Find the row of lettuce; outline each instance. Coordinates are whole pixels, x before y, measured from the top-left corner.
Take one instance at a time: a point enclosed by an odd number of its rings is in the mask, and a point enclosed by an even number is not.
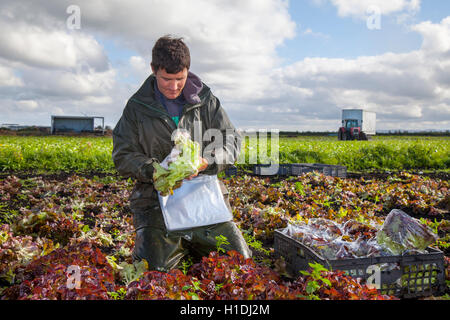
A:
[[[280,138],[277,147],[279,152],[271,151],[273,146],[269,138],[265,149],[260,148],[264,145],[263,140],[256,143],[251,139],[244,139],[237,167],[244,168],[249,168],[252,164],[265,163],[277,158],[281,164],[296,163],[319,163],[345,166],[351,171],[394,170],[447,170],[450,166],[450,137],[444,137],[423,138],[413,137],[408,138],[378,137],[370,141],[338,141],[333,137],[303,137],[299,138]],[[39,171],[43,172],[66,171],[72,171],[81,172],[85,171],[114,172],[115,168],[111,157],[113,142],[111,137],[34,137],[0,136],[0,172],[11,171]]]

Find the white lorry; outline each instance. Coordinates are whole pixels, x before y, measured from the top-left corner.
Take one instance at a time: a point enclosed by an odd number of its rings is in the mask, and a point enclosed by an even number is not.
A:
[[[338,134],[338,140],[368,140],[372,136],[376,134],[376,112],[367,111],[362,109],[342,109],[342,125],[339,129]]]

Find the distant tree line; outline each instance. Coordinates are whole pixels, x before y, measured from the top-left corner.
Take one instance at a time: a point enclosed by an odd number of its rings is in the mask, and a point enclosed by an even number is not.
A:
[[[376,135],[385,136],[389,135],[400,136],[450,136],[450,130],[442,131],[419,131],[397,130],[388,131],[376,132]],[[319,131],[280,131],[279,133],[280,137],[285,137],[308,136],[337,136],[337,132],[333,132],[327,131],[323,132]],[[270,136],[270,131],[268,133]]]
[[[388,131],[378,132],[375,134],[380,135],[389,135],[408,136],[450,136],[450,132],[449,130],[443,131],[418,131],[398,130],[391,130],[393,131]]]
[[[30,126],[17,129],[13,129],[5,127],[0,127],[0,135],[4,135],[27,136],[42,136],[51,135],[51,131],[50,127],[36,126]],[[104,134],[107,136],[111,136],[113,130],[109,125],[105,126]],[[69,132],[65,135],[83,135],[83,136],[92,134],[96,133],[74,133]],[[98,125],[95,129],[96,132],[102,131],[102,127]]]

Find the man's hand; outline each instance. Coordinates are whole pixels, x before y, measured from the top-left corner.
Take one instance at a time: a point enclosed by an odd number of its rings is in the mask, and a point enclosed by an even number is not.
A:
[[[200,168],[199,168],[197,173],[192,175],[191,176],[187,178],[187,180],[191,180],[196,177],[199,173],[203,171],[208,167],[208,163],[207,159],[203,158],[201,158],[202,164]]]
[[[190,176],[191,177],[186,178],[186,180],[191,180],[197,176],[200,172],[205,170],[208,166],[208,162],[205,158],[201,158],[202,162],[202,164],[200,168],[199,168],[197,173]],[[175,190],[181,187],[182,183],[182,179],[181,181],[178,181],[172,189],[173,190]]]
[[[201,157],[202,163],[202,164],[198,171],[200,172],[206,170],[206,168],[207,168],[209,164],[207,160],[208,159],[202,158]]]

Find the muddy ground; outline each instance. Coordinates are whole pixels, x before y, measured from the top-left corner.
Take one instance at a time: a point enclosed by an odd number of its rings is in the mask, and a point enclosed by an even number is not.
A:
[[[0,172],[0,179],[13,175],[21,179],[37,177],[42,177],[46,179],[59,181],[63,181],[74,174],[80,176],[87,178],[92,178],[96,176],[100,178],[111,176],[119,178],[123,178],[117,173],[112,173],[95,171],[81,172],[75,172],[43,173],[30,172],[24,171],[26,172]],[[378,172],[347,172],[346,178],[355,179],[363,178],[366,179],[373,179],[384,180],[393,175],[400,173],[402,171],[380,171]],[[423,176],[431,178],[431,179],[450,180],[450,172],[440,171],[431,172],[411,171],[411,174]],[[279,181],[285,179],[287,176],[270,176],[275,181]],[[246,172],[238,172],[239,175],[243,174],[252,175],[252,173]]]

